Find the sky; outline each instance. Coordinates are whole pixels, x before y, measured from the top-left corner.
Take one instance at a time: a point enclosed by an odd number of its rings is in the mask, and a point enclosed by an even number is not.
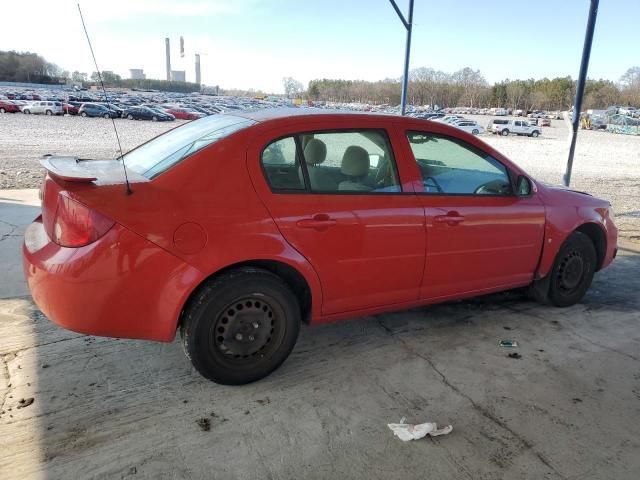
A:
[[[290,76],[306,84],[314,78],[333,78],[371,80],[400,77],[402,73],[406,33],[388,0],[82,0],[80,4],[100,68],[129,78],[129,68],[143,68],[148,78],[165,79],[165,37],[171,38],[172,70],[186,70],[186,81],[195,81],[194,54],[201,53],[202,82],[207,85],[283,93],[282,78]],[[590,0],[545,0],[498,2],[509,8],[493,8],[492,3],[479,0],[415,0],[413,37],[410,68],[425,67],[451,72],[467,67],[479,69],[490,83],[502,80],[566,76],[577,78]],[[30,12],[21,21],[5,21],[0,29],[0,50],[34,51],[67,71],[95,72],[77,9],[77,0],[3,1],[3,12]],[[640,0],[601,0],[588,77],[617,81],[629,67],[640,65],[640,49],[636,48],[640,25]],[[179,36],[185,38],[185,58],[179,56]],[[399,7],[406,13],[409,0],[398,0]]]

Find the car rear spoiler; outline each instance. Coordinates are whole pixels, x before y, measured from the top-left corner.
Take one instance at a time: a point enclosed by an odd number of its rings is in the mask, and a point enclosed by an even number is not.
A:
[[[60,180],[71,182],[84,183],[95,182],[101,184],[117,184],[125,182],[124,174],[121,162],[117,159],[107,160],[82,159],[71,156],[60,156],[46,155],[40,160],[40,164],[48,171],[50,175]],[[149,181],[148,179],[139,174],[128,169],[129,180],[137,183]]]

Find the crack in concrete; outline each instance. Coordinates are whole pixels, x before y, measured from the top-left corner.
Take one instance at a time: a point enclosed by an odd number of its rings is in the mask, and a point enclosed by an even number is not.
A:
[[[5,371],[7,386],[6,392],[2,400],[2,403],[0,408],[0,412],[4,412],[6,403],[9,396],[13,388],[10,371],[9,369],[7,357],[12,354],[6,355],[0,355],[0,361]]]
[[[0,352],[0,355],[12,355],[10,354],[16,355],[20,353],[25,352],[29,350],[42,347],[59,343],[67,341],[85,338],[84,336],[78,336],[74,337],[66,338],[50,342],[37,344],[27,347],[22,348],[15,350],[3,352]]]
[[[525,448],[533,453],[538,460],[563,480],[567,480],[567,477],[557,470],[543,454],[535,449],[534,445],[484,407],[476,402],[472,398],[450,382],[441,370],[437,368],[433,360],[429,357],[416,351],[401,338],[393,334],[393,330],[383,323],[379,317],[376,317],[376,321],[384,331],[397,341],[410,353],[420,358],[429,364],[429,365],[437,374],[441,379],[442,383],[455,393],[467,400],[477,412],[504,430],[508,432],[519,441]]]

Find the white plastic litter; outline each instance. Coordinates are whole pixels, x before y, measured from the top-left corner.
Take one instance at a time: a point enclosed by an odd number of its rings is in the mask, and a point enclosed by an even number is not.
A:
[[[399,423],[388,424],[388,426],[393,432],[393,433],[403,441],[418,440],[428,435],[433,436],[437,436],[449,434],[453,429],[451,424],[439,429],[436,423],[410,424],[405,423],[406,419],[404,416]]]

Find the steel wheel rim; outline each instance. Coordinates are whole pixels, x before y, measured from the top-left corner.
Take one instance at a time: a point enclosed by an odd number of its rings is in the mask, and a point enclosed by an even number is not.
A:
[[[587,269],[586,263],[582,253],[577,250],[573,250],[567,254],[560,265],[558,272],[558,282],[561,290],[566,293],[572,293],[580,286],[585,276]]]
[[[226,306],[219,314],[212,324],[210,335],[210,348],[213,354],[228,364],[235,366],[251,366],[272,354],[278,347],[284,335],[284,310],[273,298],[260,294],[254,294],[240,297]]]

